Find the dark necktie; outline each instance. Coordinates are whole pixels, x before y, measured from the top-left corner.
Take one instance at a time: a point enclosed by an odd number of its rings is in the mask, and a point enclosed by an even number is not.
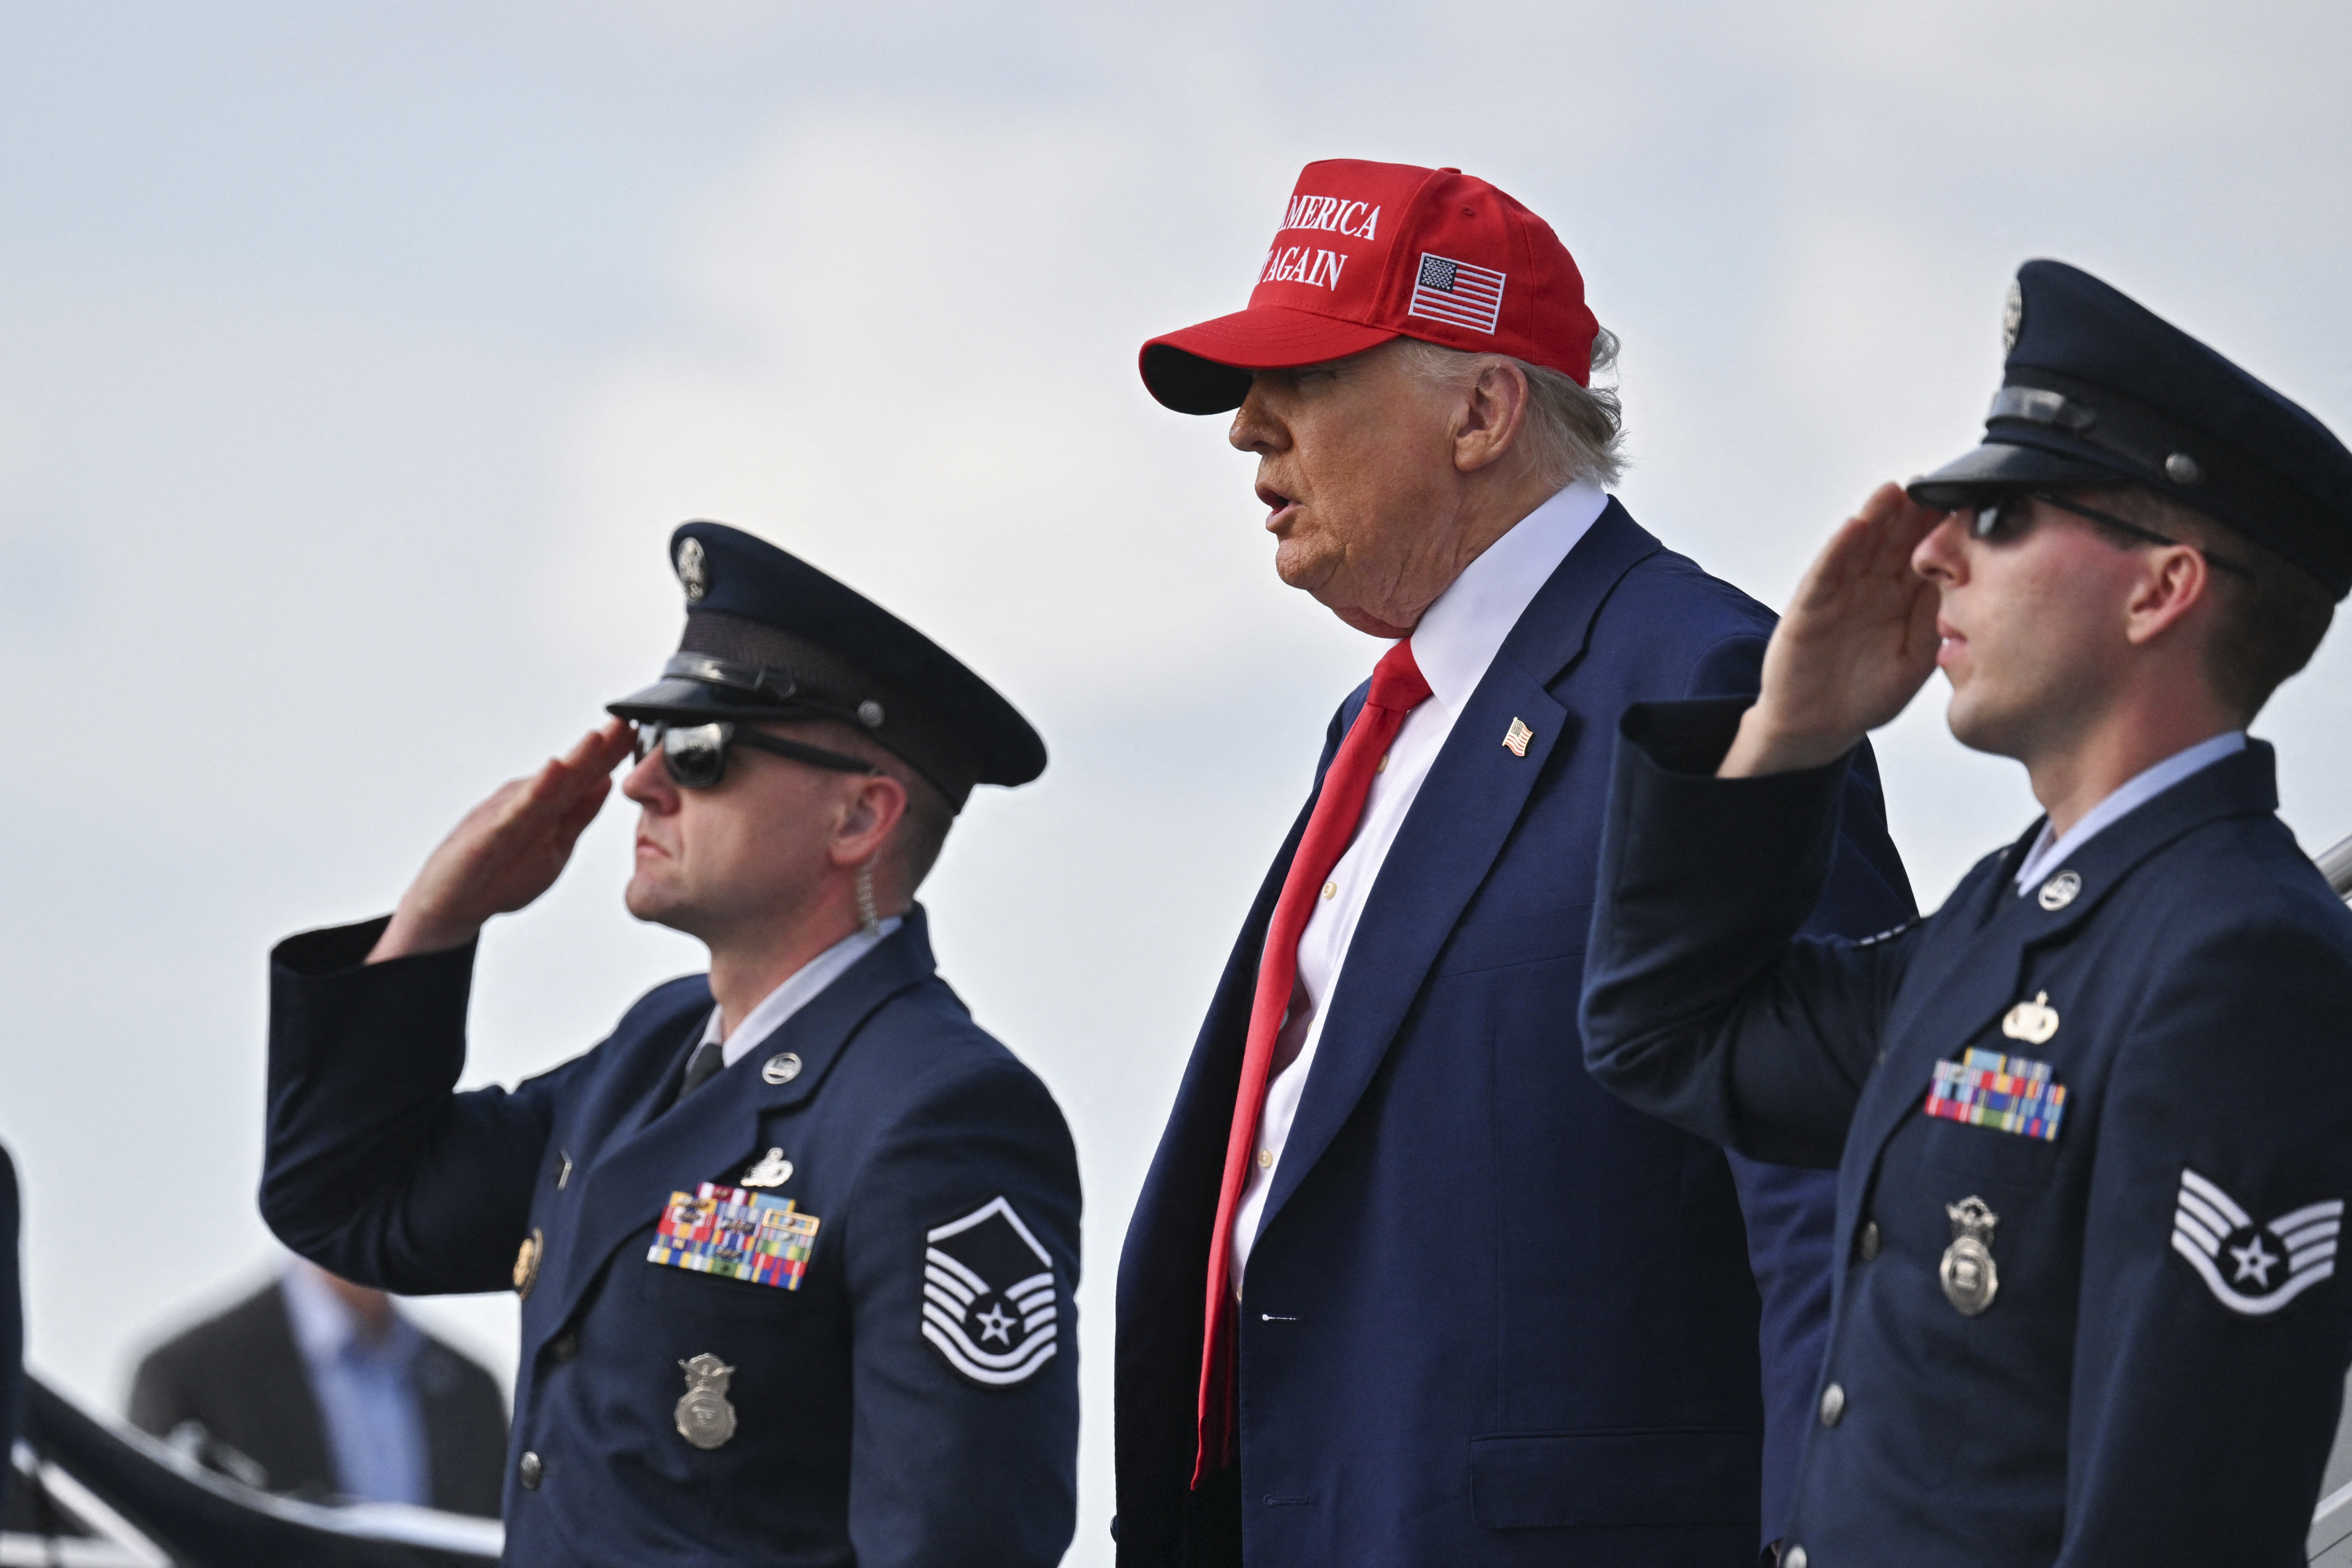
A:
[[[698,1045],[685,1068],[676,1100],[682,1100],[721,1069],[724,1064],[723,1046],[719,1041],[706,1039]]]
[[[1341,744],[1328,772],[1273,913],[1262,952],[1208,1262],[1207,1292],[1194,1487],[1211,1471],[1232,1464],[1234,1349],[1229,1324],[1233,1310],[1230,1251],[1234,1221],[1252,1163],[1276,1038],[1292,999],[1297,967],[1297,947],[1325,882],[1353,838],[1374,774],[1410,710],[1432,693],[1405,640],[1392,647],[1376,666],[1366,703]]]

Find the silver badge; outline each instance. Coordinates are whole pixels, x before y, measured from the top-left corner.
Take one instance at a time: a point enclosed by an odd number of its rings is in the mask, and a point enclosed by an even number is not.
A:
[[[2082,888],[2082,878],[2073,870],[2064,870],[2049,879],[2039,890],[2038,900],[2042,908],[2053,911],[2064,908],[2075,899]]]
[[[2024,303],[2020,281],[2012,278],[2005,298],[2002,319],[2002,339],[2004,354],[2013,352],[2021,331],[2024,310]]]
[[[2046,991],[2038,994],[2032,1002],[2019,1002],[2003,1016],[2000,1030],[2005,1037],[2038,1045],[2045,1043],[2058,1031],[2060,1018],[2056,1010],[2047,1005],[2048,994]]]
[[[705,597],[711,584],[704,550],[698,540],[689,537],[681,545],[677,555],[676,569],[688,603],[698,603]]]
[[[1939,1278],[1947,1298],[1962,1315],[1971,1317],[1983,1313],[1992,1303],[1999,1290],[1998,1270],[1990,1247],[1999,1218],[1980,1199],[1972,1195],[1958,1204],[1946,1205],[1955,1237],[1941,1257]]]
[[[738,1184],[747,1188],[777,1186],[790,1179],[794,1170],[793,1163],[785,1158],[781,1148],[771,1148],[766,1154],[745,1170],[740,1177]]]
[[[706,1352],[678,1363],[685,1374],[688,1388],[674,1408],[677,1431],[693,1446],[703,1450],[716,1449],[730,1441],[736,1431],[736,1414],[726,1394],[734,1368]]]
[[[797,1078],[802,1070],[803,1062],[796,1053],[785,1052],[770,1058],[761,1067],[762,1080],[771,1085],[782,1085]]]

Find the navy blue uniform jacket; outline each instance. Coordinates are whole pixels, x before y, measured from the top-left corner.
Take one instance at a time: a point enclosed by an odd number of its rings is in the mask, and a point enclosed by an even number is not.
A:
[[[1754,1563],[1766,1460],[1764,1378],[1787,1436],[1786,1478],[1825,1321],[1831,1187],[1825,1173],[1731,1166],[1717,1148],[1626,1109],[1587,1077],[1572,1037],[1614,725],[1629,700],[1754,689],[1770,613],[1657,543],[1613,500],[1530,604],[1454,725],[1385,860],[1351,946],[1246,1269],[1239,1347],[1242,1525],[1248,1561],[1289,1568],[1542,1563],[1548,1568]],[[1119,1562],[1150,1566],[1217,1558],[1187,1493],[1192,1470],[1206,1259],[1262,936],[1307,815],[1303,811],[1263,885],[1215,994],[1127,1237],[1118,1292],[1117,1424]],[[1824,929],[1868,932],[1913,911],[1866,763],[1854,771],[1850,851],[1819,911]],[[1360,688],[1330,724],[1321,768],[1362,706]],[[1500,743],[1515,717],[1535,732],[1522,758]]]
[[[13,1163],[5,1148],[0,1148],[0,1441],[13,1447],[21,1411],[22,1378],[22,1310],[20,1291],[19,1230],[19,1196]],[[4,1500],[14,1466],[0,1467],[0,1500]]]
[[[343,1277],[410,1294],[506,1289],[524,1237],[544,1237],[538,1278],[521,1302],[521,1342],[504,1510],[507,1562],[533,1564],[737,1563],[954,1568],[1057,1563],[1073,1532],[1076,1415],[1075,1314],[1080,1199],[1074,1151],[1059,1112],[1036,1078],[977,1026],[934,969],[921,910],[750,1053],[665,1111],[712,1005],[704,977],[676,980],[647,993],[590,1052],[516,1089],[451,1092],[463,1065],[472,948],[362,966],[383,921],[289,938],[274,954],[264,1217],[293,1249]],[[772,1148],[793,1168],[773,1193],[822,1222],[798,1290],[654,1264],[646,1256],[671,1193],[733,1180]],[[738,1430],[722,1447],[695,1447],[677,1429],[684,1361],[708,1352],[727,1363]],[[941,1347],[956,1308],[982,1352],[1029,1352],[1018,1378],[963,1357],[992,1383],[960,1372]],[[993,1215],[943,1239],[932,1235],[1002,1199],[1051,1260],[1040,1265]],[[927,1293],[938,1249],[977,1269],[988,1290]],[[1028,1327],[1001,1315],[1008,1285],[1028,1308]],[[1003,1275],[1050,1271],[1050,1297]],[[789,1053],[801,1066],[785,1082],[768,1065]]]
[[[2352,1350],[2352,1295],[2335,1269],[2336,1235],[2352,1179],[2352,918],[2276,818],[2271,748],[2259,742],[2183,780],[2095,835],[2037,891],[2020,897],[2011,881],[2041,826],[1978,865],[1924,924],[1859,945],[1796,936],[1832,841],[1834,770],[1717,781],[1740,704],[1673,704],[1629,714],[1610,823],[1583,1019],[1592,1072],[1636,1105],[1763,1159],[1840,1159],[1838,1290],[1819,1421],[1804,1451],[1790,1534],[1813,1567],[2299,1563]],[[2046,1064],[2066,1094],[2054,1141],[1925,1113],[1936,1066],[1973,1049]],[[1992,1211],[1997,1294],[1977,1316],[1958,1311],[1939,1279],[1958,1206],[1973,1197]]]

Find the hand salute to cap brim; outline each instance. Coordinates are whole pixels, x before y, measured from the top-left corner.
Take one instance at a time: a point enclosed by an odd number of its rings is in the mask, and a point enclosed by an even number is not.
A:
[[[370,963],[458,947],[472,940],[490,916],[521,910],[547,889],[567,863],[576,841],[609,794],[612,769],[631,755],[631,726],[614,719],[584,735],[566,755],[548,761],[536,773],[506,783],[468,814],[434,852],[404,896],[391,921],[367,958]]]
[[[1951,514],[1920,506],[1891,482],[1881,486],[1838,531],[1810,568],[1767,647],[1759,700],[1743,717],[1738,737],[1718,770],[1719,776],[1734,777],[1822,766],[1842,757],[1870,731],[1895,718],[1937,667],[1938,593],[1913,566],[1914,552]]]

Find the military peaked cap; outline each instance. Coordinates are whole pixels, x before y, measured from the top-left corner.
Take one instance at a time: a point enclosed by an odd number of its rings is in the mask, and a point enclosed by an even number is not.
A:
[[[1957,510],[1989,490],[2139,483],[2175,499],[2272,550],[2323,584],[2340,601],[2352,587],[2352,455],[2319,420],[2241,368],[2097,279],[2061,262],[2038,258],[2022,265],[2007,296],[2005,378],[1988,415],[1983,445],[1908,488],[1923,505]]]
[[[669,556],[687,598],[687,622],[679,647],[656,683],[609,705],[608,710],[625,720],[686,725],[724,721],[839,721],[863,731],[917,770],[960,811],[974,784],[1022,785],[1041,774],[1047,760],[1043,742],[1029,723],[987,683],[925,636],[843,584],[763,540],[723,524],[694,521],[676,530]]]

